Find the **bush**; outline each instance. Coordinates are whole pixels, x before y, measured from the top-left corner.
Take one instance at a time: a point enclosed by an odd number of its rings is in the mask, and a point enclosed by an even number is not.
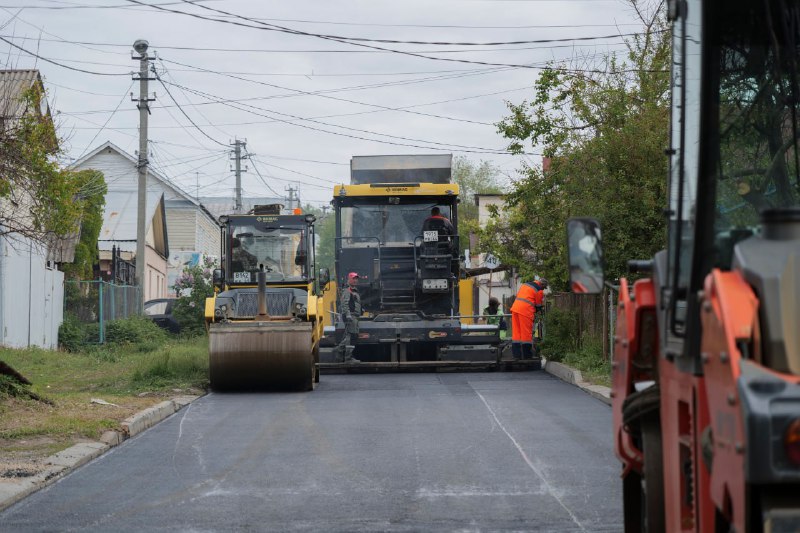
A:
[[[69,313],[65,315],[58,334],[59,345],[69,352],[74,352],[79,350],[86,345],[86,333],[84,325],[75,315]]]
[[[205,300],[214,294],[214,288],[212,284],[212,273],[217,264],[213,258],[205,257],[201,265],[187,266],[173,287],[180,294],[173,308],[173,315],[180,324],[183,332],[189,335],[197,335],[205,332]]]
[[[549,360],[558,361],[563,360],[566,354],[578,351],[580,333],[578,333],[578,327],[579,323],[578,314],[574,311],[560,309],[555,307],[549,309],[545,316],[545,329],[546,333],[541,346],[541,354]]]
[[[141,353],[158,349],[167,339],[167,333],[150,320],[140,315],[127,318],[110,321],[105,324],[105,345],[135,345]],[[108,350],[99,346],[100,334],[98,323],[82,323],[75,315],[67,314],[59,330],[59,344],[66,350],[70,352],[85,351],[104,360],[109,360],[115,358]]]
[[[166,332],[149,319],[141,316],[135,316],[127,318],[111,321],[105,324],[105,342],[110,343],[117,344],[156,345],[163,343],[167,338]]]

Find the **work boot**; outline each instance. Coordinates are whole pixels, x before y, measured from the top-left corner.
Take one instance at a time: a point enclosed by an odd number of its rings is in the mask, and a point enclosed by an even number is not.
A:
[[[522,347],[520,343],[516,342],[512,342],[511,347],[512,359],[517,360],[521,359],[522,355]]]
[[[532,360],[533,358],[533,345],[531,344],[523,344],[522,346],[521,344],[522,352],[522,359],[525,360]]]
[[[345,354],[343,362],[347,364],[357,364],[361,362],[360,360],[353,358],[352,354],[354,350],[355,346],[351,345],[347,345],[345,350]]]

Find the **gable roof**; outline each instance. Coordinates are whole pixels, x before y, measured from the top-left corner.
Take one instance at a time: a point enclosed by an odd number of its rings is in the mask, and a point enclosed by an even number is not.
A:
[[[214,216],[203,204],[187,193],[167,177],[150,165],[147,170],[148,177],[152,176],[173,192],[182,200],[200,208],[210,219],[216,222]],[[110,149],[129,161],[133,166],[135,170],[138,166],[138,159],[110,141],[106,141],[70,165],[69,169],[76,169],[83,166],[94,157],[106,149]]]
[[[24,111],[24,104],[22,100],[23,93],[38,83],[43,88],[42,80],[38,70],[0,70],[0,120],[19,118]],[[49,114],[46,99],[43,99],[43,108],[40,110],[43,116]]]
[[[100,250],[109,250],[114,246],[124,251],[136,252],[137,224],[137,195],[121,191],[109,191],[106,195],[106,203],[103,218],[103,224],[98,240],[98,246]],[[168,257],[168,244],[165,220],[163,192],[147,192],[146,234],[153,233],[153,242],[146,242],[164,257]]]

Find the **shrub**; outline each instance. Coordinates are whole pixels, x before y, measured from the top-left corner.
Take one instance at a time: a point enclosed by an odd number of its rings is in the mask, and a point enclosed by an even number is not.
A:
[[[212,282],[212,272],[216,265],[216,261],[211,258],[204,258],[203,265],[187,266],[173,287],[180,295],[173,308],[173,315],[180,324],[183,332],[190,335],[202,334],[205,330],[205,300],[213,295],[214,289]]]
[[[105,339],[106,343],[123,344],[149,345],[162,343],[167,339],[167,334],[159,327],[149,319],[141,316],[134,316],[129,318],[110,321],[105,324]]]
[[[75,315],[69,313],[65,315],[58,334],[59,345],[69,352],[74,352],[83,348],[86,344],[86,331],[84,325]]]
[[[552,307],[545,316],[545,326],[546,334],[543,339],[541,350],[542,355],[549,360],[560,361],[569,353],[573,353],[577,351],[579,344],[579,339],[580,335],[578,331],[579,320],[576,312]]]

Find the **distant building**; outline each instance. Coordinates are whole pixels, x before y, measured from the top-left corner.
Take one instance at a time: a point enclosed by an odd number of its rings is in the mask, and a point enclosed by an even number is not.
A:
[[[174,294],[172,286],[185,265],[198,257],[207,256],[218,257],[220,248],[220,232],[218,223],[214,216],[203,204],[185,192],[161,173],[151,167],[148,171],[148,211],[148,248],[147,265],[148,270],[144,279],[146,300]],[[135,254],[135,229],[138,180],[137,159],[112,143],[106,141],[71,166],[74,170],[95,169],[104,173],[109,192],[119,208],[132,206],[134,227],[132,247],[125,245],[120,234],[101,236],[100,248],[101,266],[106,277],[110,271],[112,247],[123,248],[122,258],[132,259]],[[153,204],[161,199],[164,236],[160,236],[159,210]],[[110,223],[107,199],[106,220]]]
[[[506,304],[505,311],[507,312],[517,291],[517,281],[512,270],[502,265],[493,272],[488,272],[474,277],[475,294],[473,300],[476,306],[475,313],[480,315],[488,304],[489,297],[496,297],[502,303]],[[499,194],[475,194],[474,198],[478,209],[478,217],[479,227],[485,228],[491,218],[491,206],[497,207],[502,212],[505,202],[505,195]],[[470,256],[472,269],[479,269],[484,267],[486,253]]]

